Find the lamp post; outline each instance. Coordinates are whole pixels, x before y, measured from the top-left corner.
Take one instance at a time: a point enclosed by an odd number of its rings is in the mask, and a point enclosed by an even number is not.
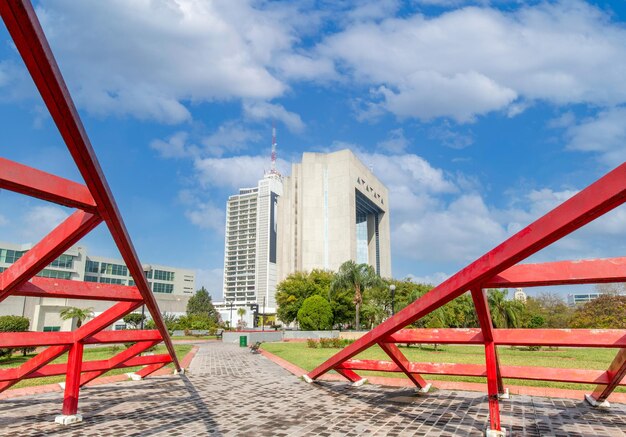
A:
[[[232,315],[234,300],[233,298],[230,302],[230,315],[229,326],[229,330],[232,330]]]
[[[391,284],[389,287],[391,295],[391,302],[392,316],[395,315],[395,292],[396,288],[395,284]]]

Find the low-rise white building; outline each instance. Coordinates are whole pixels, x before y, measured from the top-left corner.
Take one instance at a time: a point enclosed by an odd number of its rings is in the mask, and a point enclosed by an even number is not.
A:
[[[123,260],[89,255],[85,247],[73,247],[65,252],[37,275],[42,277],[132,286],[135,284]],[[40,298],[11,296],[0,303],[0,315],[20,315],[31,319],[31,331],[67,331],[72,329],[74,321],[62,321],[59,313],[66,307],[92,308],[96,316],[110,307],[114,302],[91,300],[54,298]],[[144,273],[157,300],[161,312],[178,315],[185,314],[187,302],[195,292],[195,274],[193,270],[154,264],[143,264]],[[32,246],[0,242],[0,272],[2,272],[27,252]],[[123,320],[115,324],[118,329],[123,327]]]

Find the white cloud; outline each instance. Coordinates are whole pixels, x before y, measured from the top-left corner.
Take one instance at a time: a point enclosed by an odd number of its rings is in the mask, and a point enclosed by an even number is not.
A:
[[[442,170],[433,167],[425,160],[419,156],[414,154],[389,155],[361,153],[360,156],[363,162],[372,165],[375,174],[388,186],[391,192],[398,187],[407,186],[412,187],[410,191],[419,192],[444,193],[449,193],[457,191],[455,184],[447,178]]]
[[[0,226],[5,226],[9,224],[9,222],[7,218],[1,214],[0,215]]]
[[[439,126],[432,127],[429,131],[429,138],[439,141],[443,145],[450,148],[459,150],[467,147],[473,144],[474,140],[472,134],[465,134],[452,128],[449,123],[446,122]]]
[[[285,124],[290,131],[295,132],[301,132],[304,130],[305,126],[299,115],[288,111],[281,105],[262,102],[246,101],[243,106],[244,114],[247,118],[255,120],[278,120]]]
[[[436,272],[429,275],[422,276],[418,276],[411,274],[407,275],[407,278],[411,280],[416,283],[426,284],[430,284],[434,286],[437,286],[449,278],[450,276],[449,274],[441,272]]]
[[[22,221],[23,225],[21,228],[21,237],[32,242],[37,242],[69,216],[64,209],[59,207],[48,205],[32,207],[23,217]]]
[[[436,117],[450,117],[462,122],[472,121],[475,116],[499,110],[507,110],[510,116],[517,114],[534,100],[544,100],[555,104],[586,103],[597,105],[612,105],[626,101],[626,84],[622,79],[626,74],[626,30],[598,8],[579,1],[527,5],[507,11],[486,7],[468,7],[429,17],[417,14],[399,18],[390,18],[377,22],[359,22],[319,43],[317,52],[334,60],[338,69],[345,75],[363,84],[376,87],[382,100],[376,103],[401,117],[415,117],[426,120]]]
[[[179,131],[167,138],[166,140],[156,139],[150,143],[150,147],[158,152],[164,158],[182,158],[192,156],[197,149],[197,147],[188,145],[187,142],[189,135],[187,132]]]
[[[270,99],[281,95],[289,85],[269,71],[273,61],[279,58],[286,64],[297,40],[292,23],[300,21],[290,19],[295,10],[290,7],[278,8],[250,1],[228,2],[189,0],[138,1],[130,3],[120,0],[105,2],[60,0],[40,4],[36,10],[78,104],[93,114],[112,114],[127,115],[169,123],[176,123],[191,119],[185,103],[236,98]]]
[[[224,158],[204,158],[195,160],[194,165],[197,180],[203,188],[214,187],[222,187],[230,189],[235,189],[246,187],[256,186],[259,179],[263,177],[265,171],[270,169],[270,161],[269,156],[239,156]],[[277,162],[277,167],[284,175],[289,168],[288,162],[279,159]]]
[[[402,153],[406,150],[409,145],[409,141],[405,138],[403,128],[399,128],[390,131],[387,139],[377,144],[379,145],[376,146],[384,150],[395,154]]]
[[[569,141],[567,147],[572,150],[597,153],[601,162],[612,167],[619,165],[626,160],[626,107],[618,107],[599,112],[595,117],[586,119],[575,125],[571,125],[566,132],[566,136]]]
[[[235,152],[247,149],[251,143],[258,142],[261,138],[259,133],[251,130],[234,121],[224,122],[215,132],[203,137],[201,141],[204,147],[204,151],[211,156],[222,156],[226,151]]]
[[[225,215],[224,211],[209,202],[204,203],[199,203],[193,206],[193,209],[188,209],[185,213],[185,215],[193,224],[202,229],[211,229],[215,231],[223,233],[224,229]]]

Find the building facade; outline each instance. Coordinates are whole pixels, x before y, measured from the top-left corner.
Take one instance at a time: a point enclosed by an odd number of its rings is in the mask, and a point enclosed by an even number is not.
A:
[[[270,312],[275,311],[274,293],[277,281],[277,230],[278,200],[282,194],[282,177],[274,171],[260,180],[257,187],[241,189],[239,193],[230,197],[227,203],[225,237],[224,268],[224,299],[230,310],[231,303],[238,307],[256,304]]]
[[[279,201],[278,241],[279,251],[279,281],[296,271],[308,271],[315,269],[337,270],[341,264],[348,260],[371,265],[380,277],[391,277],[389,202],[388,190],[360,160],[349,149],[331,153],[304,153],[301,163],[293,163],[291,175],[285,179],[283,196]]]
[[[257,187],[240,189],[239,194],[229,197],[227,204],[224,263],[224,302],[214,303],[224,320],[238,320],[231,315],[243,306],[250,314],[252,305],[258,305],[258,311],[268,314],[276,311],[275,291],[277,283],[296,271],[309,271],[313,269],[337,270],[342,263],[348,260],[370,264],[381,277],[391,277],[389,210],[388,190],[349,149],[333,153],[304,153],[301,163],[292,164],[291,176],[283,177],[273,170],[260,180]]]
[[[37,275],[43,277],[109,284],[135,286],[134,281],[122,260],[88,255],[86,248],[74,246],[59,257]],[[53,298],[38,298],[11,296],[0,303],[0,315],[23,315],[31,320],[31,331],[42,331],[71,330],[73,321],[62,321],[59,314],[66,307],[92,308],[97,316],[111,306],[111,302]],[[156,298],[161,311],[173,314],[185,314],[187,301],[195,292],[195,271],[154,264],[143,264],[144,273]],[[0,272],[5,270],[27,252],[32,246],[0,242]],[[121,326],[124,322],[119,322],[115,325]]]

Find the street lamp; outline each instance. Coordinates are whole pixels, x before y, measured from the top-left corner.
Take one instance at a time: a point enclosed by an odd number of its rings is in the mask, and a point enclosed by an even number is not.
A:
[[[390,290],[391,296],[392,316],[395,315],[395,292],[396,288],[395,284],[390,284],[389,288]]]
[[[234,300],[234,298],[230,300],[230,315],[229,326],[229,330],[232,330],[232,315]]]

